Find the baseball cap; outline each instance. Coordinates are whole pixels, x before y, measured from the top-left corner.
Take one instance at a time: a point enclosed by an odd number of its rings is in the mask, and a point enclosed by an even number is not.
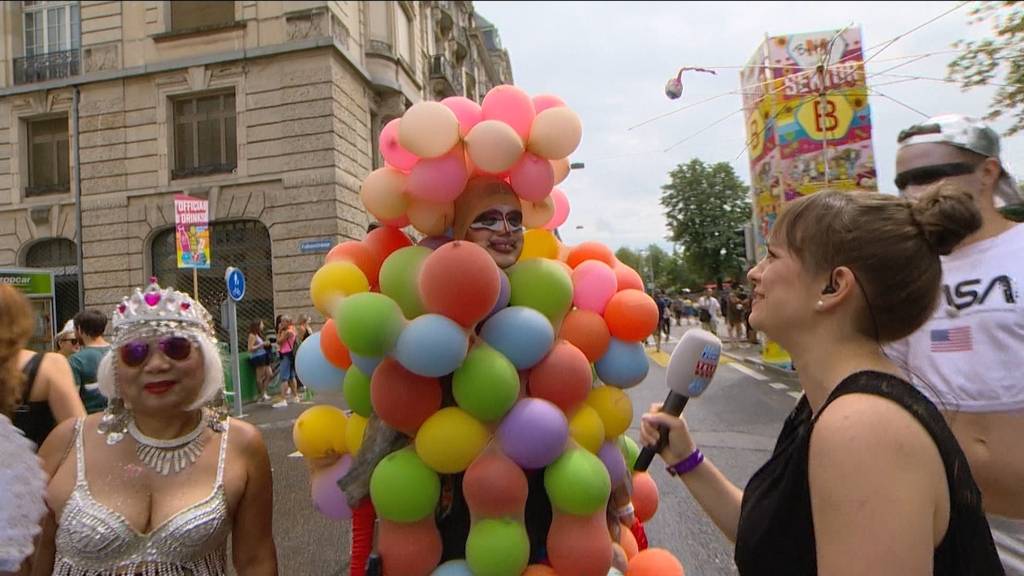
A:
[[[997,158],[1002,166],[1002,175],[995,191],[997,207],[1002,204],[1012,204],[1022,202],[1021,192],[1016,182],[1000,159],[1000,139],[995,131],[979,119],[957,114],[947,114],[933,117],[900,132],[897,139],[899,148],[922,143],[942,143],[970,151],[985,157]]]

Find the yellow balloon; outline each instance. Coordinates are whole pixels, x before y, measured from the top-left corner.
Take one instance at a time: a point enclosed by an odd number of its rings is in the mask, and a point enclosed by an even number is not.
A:
[[[622,390],[613,386],[601,386],[591,390],[586,403],[597,412],[604,424],[605,438],[611,440],[623,433],[628,429],[632,421],[633,415],[632,404],[627,394]]]
[[[358,293],[369,291],[369,284],[365,275],[354,263],[346,261],[344,262],[328,262],[315,273],[310,284],[310,297],[315,307],[326,317],[330,317],[336,304],[339,299]]]
[[[552,231],[541,229],[533,229],[525,231],[523,248],[519,260],[523,261],[534,258],[543,258],[556,259],[558,255],[558,242]]]
[[[440,410],[428,418],[420,427],[415,437],[415,449],[417,454],[427,465],[438,473],[447,474],[464,472],[485,447],[490,439],[490,433],[484,425],[459,407],[448,407]]]
[[[537,155],[550,160],[555,160],[567,157],[576,149],[582,139],[582,124],[577,114],[567,107],[548,108],[536,116],[531,128],[527,149]]]
[[[386,167],[371,172],[363,181],[360,191],[360,196],[365,208],[379,220],[396,220],[405,214],[409,203],[408,197],[405,193],[406,183],[406,175],[392,168]]]
[[[457,117],[448,107],[434,101],[424,101],[411,106],[403,115],[398,129],[399,143],[410,152],[422,158],[437,158],[445,154],[458,143],[460,136],[460,127]]]
[[[475,125],[467,135],[465,140],[467,153],[475,166],[487,173],[497,174],[509,169],[518,162],[524,150],[524,145],[520,137],[512,127],[505,123],[497,120],[485,120]]]
[[[605,432],[604,423],[597,411],[586,403],[579,407],[569,421],[570,435],[584,448],[590,452],[596,454],[605,440]]]
[[[296,421],[293,427],[293,441],[297,450],[307,458],[321,458],[333,453],[339,455],[346,453],[346,431],[348,419],[342,410],[336,407],[328,405],[316,405],[303,412]]]
[[[537,228],[541,228],[551,220],[554,215],[554,199],[549,195],[542,201],[536,202],[521,200],[523,216],[523,222],[526,227],[532,229]]]
[[[555,185],[559,184],[567,178],[570,172],[570,163],[568,157],[555,160],[550,160],[554,170],[555,178]]]
[[[349,415],[345,433],[345,440],[346,446],[351,454],[355,456],[361,447],[363,440],[368,419],[354,412]]]
[[[454,220],[454,202],[437,203],[417,198],[410,198],[407,215],[413,227],[429,236],[441,235],[451,226]]]

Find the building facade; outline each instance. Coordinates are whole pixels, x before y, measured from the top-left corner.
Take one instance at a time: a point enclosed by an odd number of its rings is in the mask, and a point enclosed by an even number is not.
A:
[[[363,236],[368,222],[358,194],[362,177],[382,163],[375,147],[381,127],[415,102],[462,94],[479,101],[492,86],[512,82],[510,62],[493,25],[476,16],[471,2],[241,1],[10,1],[0,6],[0,267],[48,268],[57,274],[57,326],[83,307],[107,310],[150,276],[192,292],[192,271],[176,269],[173,197],[179,193],[210,200],[212,268],[198,272],[200,299],[217,319],[224,294],[224,268],[235,265],[246,273],[249,288],[238,313],[243,332],[248,321],[262,319],[270,326],[275,315],[308,313],[319,322],[308,296],[309,281],[331,244]],[[78,299],[77,213],[80,209],[84,303]]]

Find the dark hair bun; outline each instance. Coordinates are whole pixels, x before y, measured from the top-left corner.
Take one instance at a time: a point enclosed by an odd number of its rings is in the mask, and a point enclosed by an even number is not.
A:
[[[911,205],[911,215],[920,228],[926,240],[934,252],[940,255],[947,255],[969,235],[978,230],[982,224],[982,217],[975,204],[972,196],[961,188],[944,185],[928,191]]]

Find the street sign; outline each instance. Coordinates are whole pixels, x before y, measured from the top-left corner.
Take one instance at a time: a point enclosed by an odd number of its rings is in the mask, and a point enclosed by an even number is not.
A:
[[[241,301],[244,297],[246,285],[245,277],[241,270],[233,267],[228,267],[226,271],[225,278],[228,294],[231,299],[236,302]]]
[[[299,248],[301,253],[316,253],[327,252],[334,245],[334,241],[330,239],[318,239],[320,240],[305,241],[301,242]]]

